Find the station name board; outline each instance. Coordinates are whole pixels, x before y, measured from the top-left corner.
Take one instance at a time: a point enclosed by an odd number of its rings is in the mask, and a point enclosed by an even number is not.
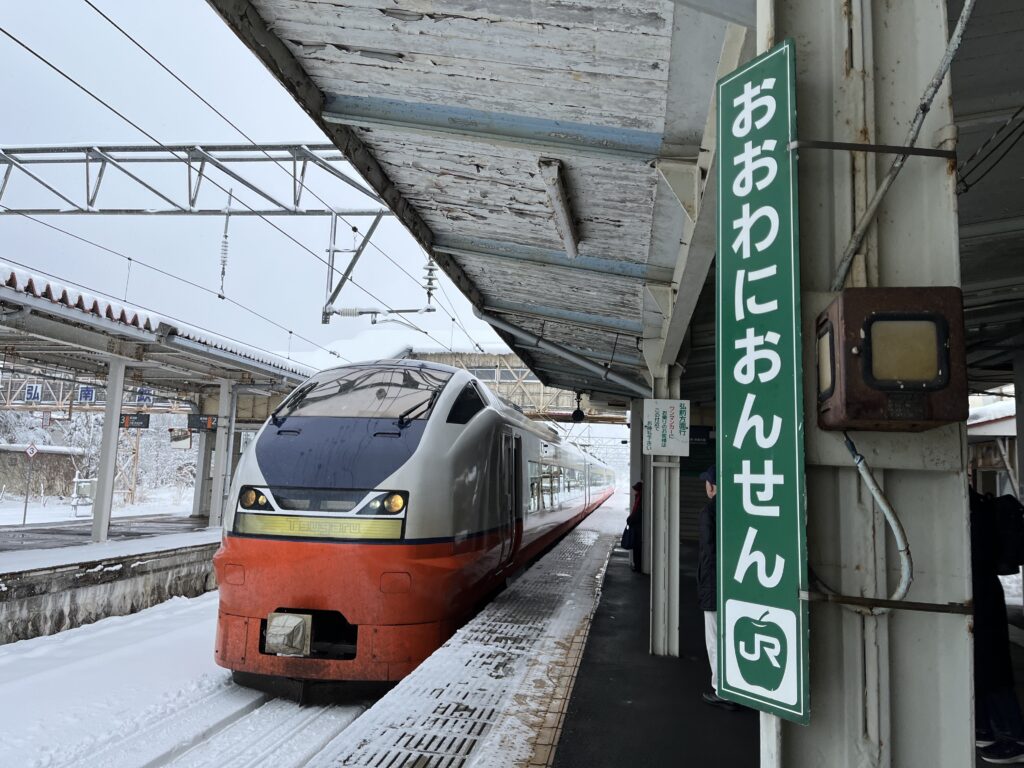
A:
[[[808,609],[800,594],[807,590],[801,344],[796,156],[791,144],[796,138],[794,43],[789,39],[720,80],[717,88],[718,206],[716,278],[718,593],[718,693],[723,697],[805,725],[808,721]]]

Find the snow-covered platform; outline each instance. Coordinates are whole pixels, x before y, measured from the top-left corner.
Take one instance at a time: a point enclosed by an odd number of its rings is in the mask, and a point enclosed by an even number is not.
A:
[[[319,753],[310,766],[434,766],[448,768],[491,766],[506,768],[548,765],[571,693],[610,554],[624,527],[628,495],[619,493],[579,526],[411,674]]]
[[[58,548],[88,544],[91,539],[92,521],[91,517],[80,519],[42,522],[25,525],[0,525],[0,557],[6,552]],[[145,515],[117,517],[112,519],[108,534],[109,540],[132,539],[188,532],[207,527],[208,521],[204,518],[194,518],[177,514],[149,514]],[[0,572],[4,571],[0,562]]]
[[[109,617],[130,614],[177,596],[193,597],[215,588],[211,558],[219,545],[221,529],[205,529],[196,531],[58,548],[0,552],[0,644],[51,634]]]

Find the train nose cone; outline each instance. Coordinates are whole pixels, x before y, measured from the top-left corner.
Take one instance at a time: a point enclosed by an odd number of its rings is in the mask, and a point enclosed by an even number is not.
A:
[[[306,614],[270,613],[267,620],[265,647],[266,652],[287,655],[308,656],[310,648],[312,616]]]

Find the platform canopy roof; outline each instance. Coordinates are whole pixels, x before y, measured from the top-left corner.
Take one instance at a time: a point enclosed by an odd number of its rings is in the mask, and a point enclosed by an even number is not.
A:
[[[546,384],[626,399],[650,392],[651,376],[683,355],[710,393],[713,369],[713,334],[684,341],[713,258],[713,207],[695,231],[701,197],[714,158],[714,132],[708,127],[714,82],[752,52],[753,1],[574,0],[558,3],[439,0],[209,0],[223,18],[288,89],[511,347]]]
[[[104,378],[111,358],[122,358],[127,364],[126,383],[150,387],[161,393],[196,392],[225,380],[239,384],[250,384],[271,393],[287,392],[310,375],[313,369],[125,304],[98,297],[45,276],[25,271],[0,262],[0,346],[7,364],[53,368]]]
[[[714,342],[712,311],[715,141],[712,112],[713,82],[753,54],[754,0],[568,0],[559,3],[441,0],[209,0],[236,33],[272,71],[523,360],[546,384],[624,397],[648,392],[653,377],[675,362],[684,364],[683,391],[696,401],[713,398]],[[1012,149],[1024,127],[1024,70],[1009,63],[1024,44],[1024,25],[1017,0],[995,0],[977,5],[951,72],[961,166],[1009,118],[1019,123],[994,158],[1009,150],[984,176],[960,192],[959,216],[971,386],[980,390],[1012,380],[1012,360],[1024,350],[1024,148]],[[958,17],[963,0],[948,0],[949,17]]]
[[[952,66],[953,105],[958,135],[957,149],[961,180],[958,200],[962,280],[965,298],[969,378],[972,389],[986,389],[1013,381],[1013,359],[1024,352],[1024,144],[1020,143],[1024,130],[1024,68],[1019,66],[1020,51],[1024,49],[1024,15],[1017,0],[993,0],[976,4],[961,47]],[[959,14],[963,0],[950,0],[949,15]],[[1004,129],[993,141],[989,141],[998,129]]]

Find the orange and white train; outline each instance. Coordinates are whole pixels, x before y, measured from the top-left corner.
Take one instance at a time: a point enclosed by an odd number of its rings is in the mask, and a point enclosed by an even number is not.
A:
[[[444,642],[504,581],[613,494],[614,472],[591,456],[561,441],[552,429],[529,419],[505,403],[465,370],[419,361],[389,360],[333,368],[316,374],[285,399],[242,455],[231,486],[223,542],[214,559],[220,592],[215,661],[252,682],[262,676],[300,680],[394,681],[402,678]]]

